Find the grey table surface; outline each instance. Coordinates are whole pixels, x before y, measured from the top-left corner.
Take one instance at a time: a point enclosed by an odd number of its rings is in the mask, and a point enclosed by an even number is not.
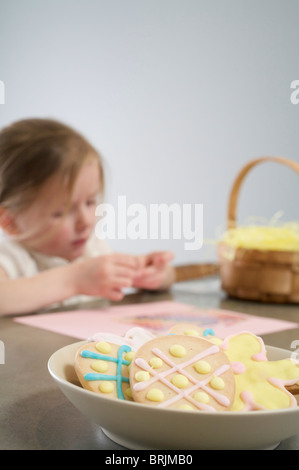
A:
[[[77,339],[15,322],[13,316],[0,317],[0,338],[5,348],[5,363],[0,365],[0,450],[124,450],[124,448],[107,438],[98,426],[90,422],[68,401],[57,387],[47,370],[47,362],[52,353],[62,347],[77,341]],[[124,304],[170,300],[187,303],[200,308],[212,308],[229,310],[266,317],[276,318],[298,323],[298,327],[262,336],[266,344],[290,350],[293,342],[299,341],[299,305],[280,305],[255,303],[228,298],[221,290],[217,277],[177,284],[167,293],[155,293],[139,292],[128,295],[122,302]],[[280,443],[276,450],[299,450],[299,434]],[[99,300],[82,305],[77,305],[76,308],[100,308],[107,305],[107,301]]]

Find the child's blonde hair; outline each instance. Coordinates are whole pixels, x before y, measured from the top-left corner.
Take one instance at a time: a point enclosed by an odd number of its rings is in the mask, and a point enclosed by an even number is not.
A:
[[[41,188],[53,177],[58,177],[63,185],[68,189],[70,195],[81,167],[88,158],[93,157],[98,158],[100,173],[100,187],[102,195],[104,191],[104,175],[102,158],[92,145],[80,134],[69,126],[51,119],[34,118],[18,121],[2,129],[0,133],[0,207],[7,209],[16,214],[29,207],[36,199]]]

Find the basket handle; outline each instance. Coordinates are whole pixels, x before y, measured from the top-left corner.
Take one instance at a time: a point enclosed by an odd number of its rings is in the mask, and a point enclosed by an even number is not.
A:
[[[236,227],[236,212],[238,197],[241,185],[248,172],[255,166],[263,162],[275,162],[283,164],[289,167],[295,171],[299,176],[299,163],[292,160],[281,157],[274,157],[261,157],[253,160],[246,164],[243,168],[238,174],[234,182],[230,193],[229,200],[227,216],[227,228],[231,229]]]

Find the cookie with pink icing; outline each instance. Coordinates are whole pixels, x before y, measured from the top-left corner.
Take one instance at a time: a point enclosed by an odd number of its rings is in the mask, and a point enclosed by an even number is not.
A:
[[[130,346],[125,344],[119,345],[104,341],[90,342],[85,344],[78,349],[75,359],[75,370],[82,387],[86,389],[105,396],[109,398],[116,398],[124,400],[131,400],[129,377],[129,366],[133,357],[133,352]]]
[[[263,339],[247,331],[229,336],[225,339],[220,347],[227,356],[231,363],[235,374],[236,390],[235,399],[232,407],[232,411],[240,411],[278,409],[293,407],[297,406],[297,401],[293,394],[299,392],[299,364],[290,358],[276,361],[270,361],[267,357],[267,353]]]
[[[134,401],[158,407],[198,411],[229,411],[234,401],[235,387],[234,374],[230,362],[219,346],[199,337],[180,335],[167,335],[150,340],[141,346],[135,354],[130,367],[130,382],[132,395]]]

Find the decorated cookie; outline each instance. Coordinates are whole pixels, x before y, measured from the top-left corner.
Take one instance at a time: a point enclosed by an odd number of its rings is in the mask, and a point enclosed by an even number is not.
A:
[[[169,330],[169,334],[176,335],[182,335],[200,337],[206,338],[207,340],[211,341],[216,344],[221,344],[223,340],[223,339],[218,338],[212,328],[204,328],[200,327],[195,324],[191,323],[179,323],[175,325]]]
[[[129,344],[130,344],[133,349],[136,350],[143,344],[148,341],[155,338],[157,336],[148,330],[144,328],[138,327],[133,327],[127,331],[124,337],[125,341]]]
[[[90,338],[90,342],[94,341],[98,342],[102,341],[107,342],[111,342],[119,345],[126,344],[130,346],[132,350],[136,351],[140,346],[151,339],[157,337],[152,333],[144,328],[138,327],[133,327],[126,332],[124,336],[122,336],[112,333],[104,332],[100,332],[96,333]]]
[[[167,335],[146,342],[136,353],[130,367],[130,379],[131,389],[134,401],[161,407],[189,410],[195,410],[224,411],[229,410],[234,400],[235,386],[234,374],[230,363],[227,357],[218,346],[200,337],[177,335]]]
[[[83,388],[103,395],[107,397],[123,399],[124,400],[130,400],[131,398],[129,379],[129,371],[128,367],[131,362],[133,353],[130,346],[125,344],[121,345],[111,343],[109,342],[101,341],[88,343],[80,347],[76,354],[75,363],[75,370]]]
[[[231,362],[235,373],[236,387],[236,393],[234,402],[231,411],[256,410],[275,409],[286,408],[297,406],[297,402],[292,393],[299,391],[299,364],[291,359],[286,359],[275,361],[269,361],[267,358],[266,349],[262,339],[249,332],[241,332],[241,333],[229,336],[222,343],[221,348],[225,353]],[[290,387],[291,392],[286,389]]]

